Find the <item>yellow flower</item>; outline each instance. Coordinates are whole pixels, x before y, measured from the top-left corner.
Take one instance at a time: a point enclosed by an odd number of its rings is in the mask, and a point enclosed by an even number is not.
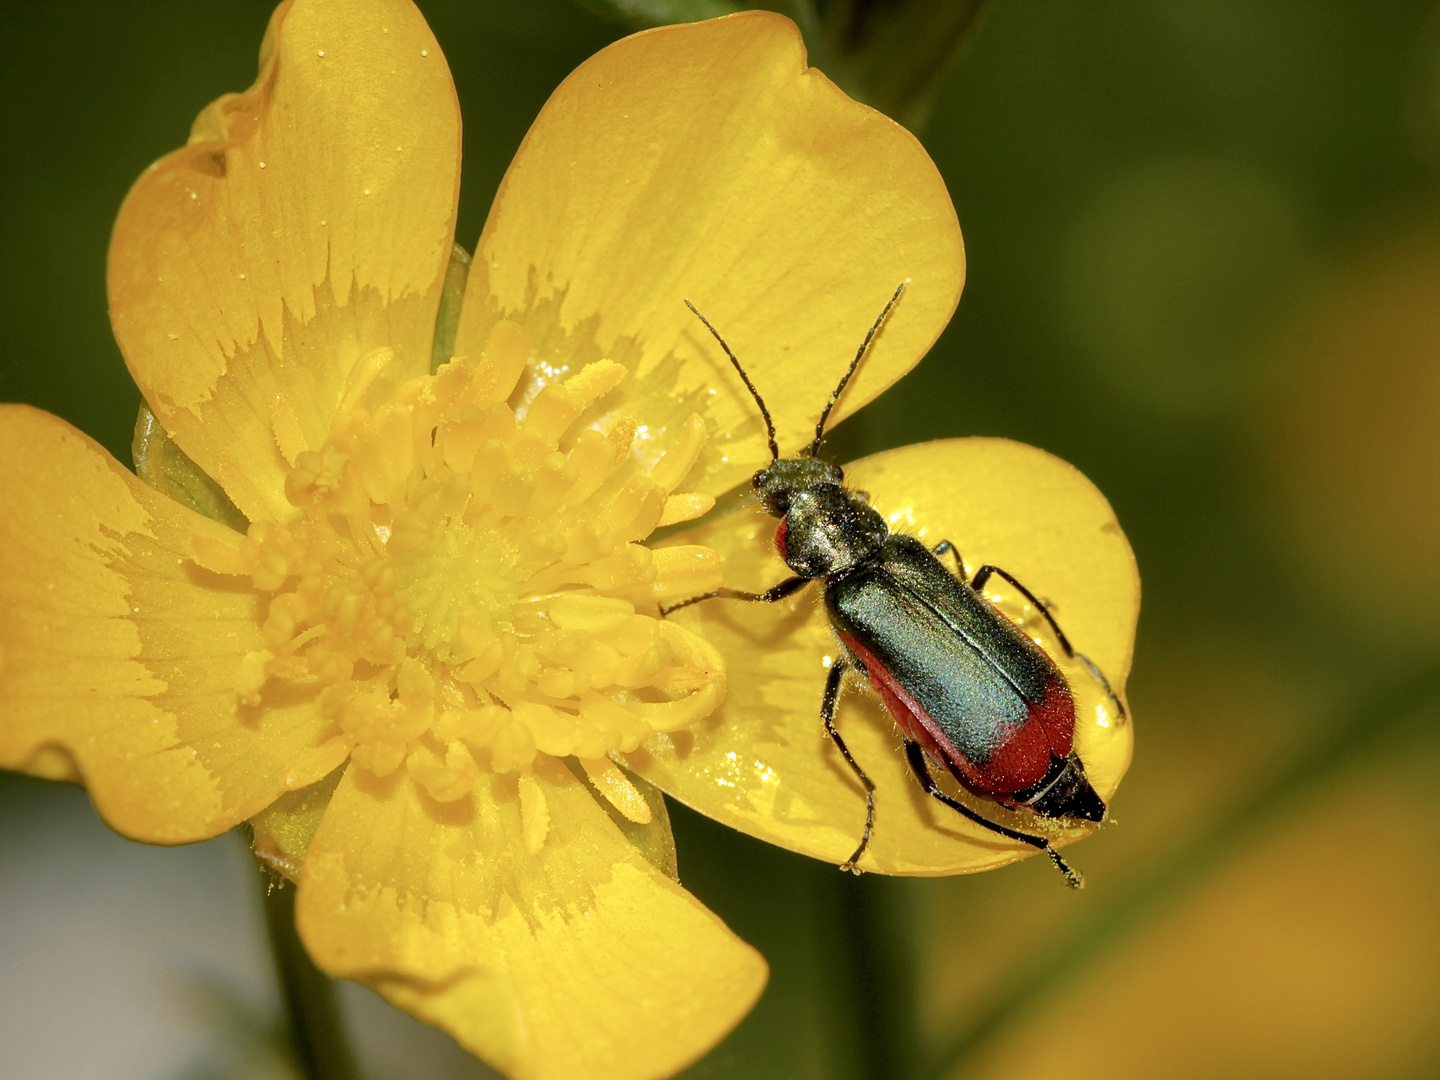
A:
[[[777,576],[763,526],[748,512],[647,547],[652,529],[698,518],[767,458],[755,405],[681,300],[694,299],[740,349],[775,414],[782,447],[797,447],[884,298],[904,278],[912,283],[835,418],[875,396],[923,356],[954,310],[964,273],[960,233],[942,180],[915,139],[808,69],[794,25],[763,12],[636,35],[596,55],[557,89],[511,165],[468,271],[451,257],[461,128],[448,68],[422,17],[407,0],[291,0],[271,18],[255,85],[202,111],[186,146],[149,168],[125,200],[112,241],[108,285],[116,337],[144,397],[142,482],[63,421],[23,406],[0,412],[0,765],[82,782],[117,831],[158,844],[202,840],[251,819],[261,854],[296,881],[299,932],[325,971],[366,983],[516,1077],[653,1077],[673,1072],[711,1047],[748,1009],[764,984],[765,963],[676,883],[661,806],[617,761],[723,822],[837,862],[853,848],[864,806],[821,734],[815,711],[829,637],[811,596],[764,612],[716,602],[661,621],[658,604],[716,587],[722,553],[741,587]],[[1128,549],[1102,498],[1068,466],[1016,444],[979,440],[914,448],[857,465],[850,476],[909,529],[953,536],[969,560],[1000,561],[1050,598],[1072,637],[1121,687],[1138,595]],[[844,712],[851,743],[882,787],[868,868],[947,874],[1007,861],[1023,853],[933,807],[903,775],[888,720],[864,706]],[[1078,747],[1107,798],[1129,759],[1129,731],[1087,683]]]

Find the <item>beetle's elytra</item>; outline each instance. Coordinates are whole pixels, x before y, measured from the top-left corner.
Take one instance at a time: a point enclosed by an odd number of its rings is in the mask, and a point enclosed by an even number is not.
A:
[[[963,564],[949,539],[930,549],[915,537],[893,533],[863,493],[846,488],[842,469],[818,456],[828,417],[905,288],[903,282],[884,307],[821,413],[812,443],[796,457],[781,458],[770,412],[733,351],[705,317],[686,301],[726,354],[757,403],[767,427],[771,464],[753,475],[753,489],[766,511],[779,520],[774,543],[793,575],[760,594],[724,589],[686,600],[664,612],[716,597],[775,603],[815,580],[822,581],[827,612],[843,651],[828,673],[820,713],[826,732],[867,793],[866,823],[858,846],[841,868],[855,870],[875,828],[874,786],[835,728],[836,707],[846,672],[863,672],[902,732],[910,771],[928,794],[984,828],[1045,851],[1073,887],[1083,882],[1046,839],[994,822],[939,789],[928,764],[947,770],[963,788],[1008,808],[1033,812],[1043,817],[1102,821],[1107,810],[1074,750],[1075,706],[1070,684],[1053,658],[985,598],[983,588],[993,576],[1010,583],[1044,616],[1065,656],[1078,658],[1115,698],[1102,673],[1074,650],[1045,604],[1002,568],[986,565],[967,582]],[[953,554],[959,577],[941,561]]]

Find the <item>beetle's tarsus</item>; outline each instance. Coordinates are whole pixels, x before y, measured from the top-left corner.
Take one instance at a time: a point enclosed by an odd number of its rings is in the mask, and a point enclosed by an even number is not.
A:
[[[1085,655],[1077,652],[1075,656],[1087,669],[1090,673],[1102,686],[1117,708],[1119,719],[1128,719],[1128,715],[1124,705],[1119,698],[1101,669]]]
[[[866,822],[860,843],[852,854],[839,868],[843,871],[849,871],[859,877],[864,872],[858,864],[870,841],[873,830],[875,811],[874,789],[872,784],[866,791]],[[858,768],[841,742],[841,747],[852,767]],[[862,781],[869,784],[869,780],[863,772],[859,772]]]
[[[1070,867],[1053,847],[1047,842],[1044,849],[1063,876],[1070,887],[1077,890],[1084,888],[1084,875]]]

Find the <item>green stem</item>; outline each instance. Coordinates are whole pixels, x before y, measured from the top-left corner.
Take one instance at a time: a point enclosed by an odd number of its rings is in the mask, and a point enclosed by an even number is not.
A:
[[[1433,713],[1440,695],[1440,668],[1425,668],[1365,697],[1366,704],[1329,730],[1329,737],[1317,736],[1283,769],[1271,775],[1268,782],[1212,821],[1199,835],[1152,863],[1116,900],[1069,930],[1028,973],[1020,973],[934,1057],[926,1074],[934,1080],[957,1077],[983,1046],[1057,986],[1072,982],[1081,968],[1121,940],[1133,936],[1228,861],[1273,815],[1370,753],[1382,750],[1388,740],[1434,731],[1418,720]]]
[[[868,1080],[906,1080],[914,1076],[920,1041],[913,1000],[914,960],[909,933],[910,919],[905,888],[908,883],[869,874],[859,878],[841,876],[837,896],[847,955],[856,1046],[856,1074]]]
[[[266,889],[263,902],[268,934],[285,1005],[291,1044],[296,1061],[306,1080],[356,1080],[359,1074],[346,1035],[333,981],[316,967],[299,939],[295,925],[295,887],[283,879],[277,887],[273,878],[266,874],[261,876]]]

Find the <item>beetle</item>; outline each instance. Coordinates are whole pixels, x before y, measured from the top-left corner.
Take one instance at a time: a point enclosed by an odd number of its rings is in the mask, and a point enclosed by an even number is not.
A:
[[[842,654],[829,667],[819,712],[826,733],[864,789],[867,809],[862,840],[840,869],[857,872],[875,824],[875,786],[849,750],[834,721],[845,676],[852,671],[867,678],[903,734],[906,762],[924,792],[983,828],[1045,852],[1073,888],[1084,882],[1045,838],[995,822],[941,790],[931,772],[931,764],[948,772],[965,789],[1011,810],[1025,810],[1047,818],[1103,822],[1107,806],[1091,784],[1074,746],[1075,706],[1071,685],[1053,658],[984,596],[984,588],[993,576],[1005,581],[1042,613],[1065,657],[1082,662],[1114,701],[1122,718],[1125,710],[1098,667],[1074,651],[1048,606],[1001,566],[983,565],[968,582],[959,552],[948,539],[931,548],[913,536],[892,532],[864,493],[846,487],[842,468],[818,456],[829,416],[907,286],[903,281],[888,300],[821,412],[811,444],[794,457],[781,458],[770,411],[743,366],[719,332],[689,300],[684,301],[719,344],[757,404],[766,425],[771,464],[753,474],[752,487],[765,511],[780,520],[773,542],[793,575],[761,593],[724,588],[664,608],[662,615],[714,597],[777,603],[817,580]],[[954,557],[959,576],[941,561],[948,554]]]

